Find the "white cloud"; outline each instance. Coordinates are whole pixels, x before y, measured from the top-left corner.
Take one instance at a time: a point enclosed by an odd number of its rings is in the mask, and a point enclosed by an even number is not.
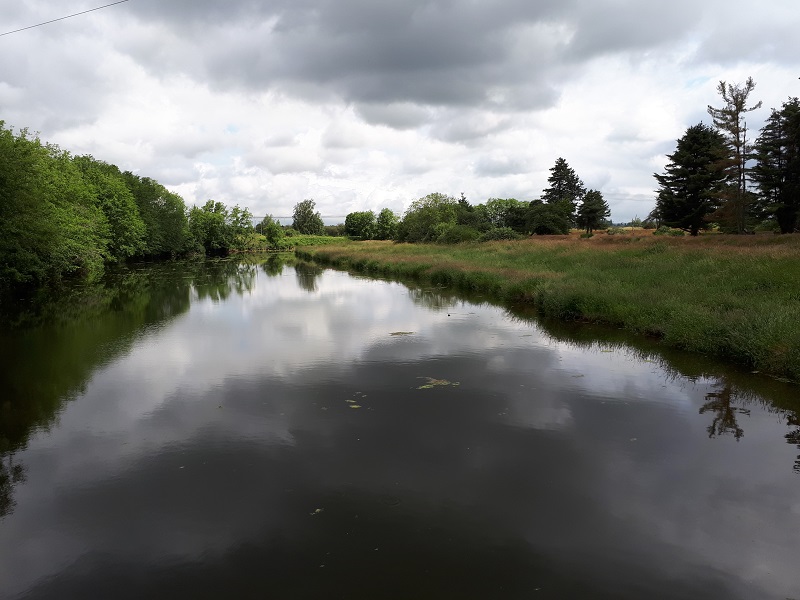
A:
[[[439,0],[418,0],[400,5],[365,5],[361,2],[317,0],[263,4],[191,2],[141,0],[0,38],[0,99],[6,124],[39,131],[43,139],[156,179],[181,194],[190,205],[210,198],[249,207],[254,214],[290,214],[293,204],[312,196],[324,216],[387,206],[398,211],[427,192],[464,193],[474,203],[494,197],[536,198],[545,186],[549,167],[562,155],[590,187],[599,188],[610,202],[615,221],[646,215],[653,206],[654,172],[663,169],[665,156],[686,128],[707,117],[706,106],[719,104],[715,89],[717,80],[742,81],[752,75],[758,84],[753,97],[764,100],[764,108],[751,115],[750,126],[757,130],[772,107],[798,92],[796,68],[798,13],[779,0],[758,5],[680,2],[659,6],[619,0],[592,3],[495,1],[458,8]],[[8,31],[62,15],[65,9],[54,0],[44,0],[34,5],[17,5],[3,22]]]

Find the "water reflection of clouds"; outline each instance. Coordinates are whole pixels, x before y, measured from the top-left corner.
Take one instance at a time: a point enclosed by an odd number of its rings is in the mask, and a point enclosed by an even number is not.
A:
[[[789,591],[798,542],[778,515],[800,514],[800,503],[775,472],[787,466],[775,447],[756,455],[731,439],[708,441],[695,408],[712,383],[677,378],[625,351],[588,351],[549,339],[534,326],[514,321],[492,306],[443,303],[434,310],[420,310],[417,296],[401,285],[354,279],[340,273],[326,272],[316,277],[312,294],[290,277],[260,278],[251,292],[217,303],[198,299],[185,316],[141,339],[131,352],[94,374],[82,398],[66,407],[58,427],[32,440],[27,456],[31,478],[18,492],[19,508],[6,532],[21,543],[0,568],[0,576],[18,575],[23,581],[29,565],[51,561],[53,573],[90,551],[190,561],[204,554],[223,554],[253,538],[251,515],[259,515],[258,535],[267,535],[307,518],[314,506],[292,506],[293,497],[275,482],[333,492],[346,480],[358,493],[384,489],[404,494],[404,500],[462,507],[539,549],[562,549],[565,554],[593,546],[643,554],[629,559],[635,565],[651,563],[688,580],[699,563],[756,582],[762,590]],[[80,500],[92,490],[105,500],[131,506],[131,523],[122,523],[88,515]],[[418,391],[419,377],[447,377],[446,369],[458,361],[460,387]],[[386,395],[358,411],[347,412],[344,403],[355,391],[375,388]],[[733,462],[747,473],[748,489],[733,489],[733,472],[706,475]],[[757,439],[768,439],[768,414],[749,419],[748,430]],[[237,446],[238,465],[213,463],[227,443]],[[44,511],[53,524],[51,533],[28,535]],[[363,452],[358,444],[370,434],[383,439],[373,455]],[[184,469],[206,469],[208,476],[182,481]],[[287,474],[280,453],[292,451],[299,456]],[[423,400],[418,412],[390,408]],[[197,514],[215,515],[214,521],[198,524]],[[485,514],[502,497],[504,510]],[[378,374],[368,367],[373,361],[385,365]],[[392,337],[393,331],[414,331],[413,335]],[[511,464],[520,477],[505,477]],[[736,546],[751,535],[759,542]],[[249,494],[229,494],[226,490],[247,489]],[[128,547],[121,550],[114,539],[125,539]],[[448,315],[443,305],[462,307]],[[763,469],[765,455],[775,467]],[[81,518],[83,530],[70,529]],[[772,564],[772,580],[764,572]]]

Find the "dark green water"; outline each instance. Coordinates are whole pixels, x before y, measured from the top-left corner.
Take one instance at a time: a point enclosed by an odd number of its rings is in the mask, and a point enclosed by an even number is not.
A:
[[[17,314],[0,336],[0,598],[700,598],[721,599],[800,598],[800,429],[797,386],[730,369],[696,356],[656,353],[657,347],[602,329],[546,325],[477,300],[466,301],[442,291],[358,278],[305,265],[290,266],[273,259],[139,266],[110,275],[102,285],[76,289],[36,312]]]

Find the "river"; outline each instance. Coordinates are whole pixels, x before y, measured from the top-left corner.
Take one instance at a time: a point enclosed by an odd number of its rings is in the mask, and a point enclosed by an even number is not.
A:
[[[58,300],[8,314],[0,338],[0,598],[609,598],[800,599],[800,431],[798,386],[597,327],[540,323],[532,315],[421,285],[361,278],[276,256],[128,266],[109,273],[102,283],[66,290]]]

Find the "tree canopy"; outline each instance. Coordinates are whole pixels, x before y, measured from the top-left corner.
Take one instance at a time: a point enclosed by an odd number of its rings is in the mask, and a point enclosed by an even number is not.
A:
[[[544,190],[540,200],[548,204],[563,204],[563,210],[568,216],[570,221],[574,221],[574,215],[578,204],[586,192],[585,185],[577,174],[568,164],[564,158],[559,157],[550,171],[548,180],[549,187]]]
[[[371,239],[375,236],[376,230],[376,215],[371,211],[350,212],[345,219],[345,231],[346,235],[357,238],[366,240]]]
[[[747,164],[752,155],[752,148],[747,139],[746,113],[760,108],[762,104],[760,101],[748,108],[747,101],[756,84],[750,76],[744,85],[719,82],[717,89],[725,104],[722,108],[715,108],[709,105],[707,109],[717,130],[722,134],[729,149],[727,167],[730,171],[731,184],[720,196],[724,201],[724,210],[717,215],[727,222],[729,227],[742,234],[747,228],[748,205],[750,197],[747,188]]]
[[[307,199],[295,204],[293,211],[293,219],[292,228],[303,234],[316,235],[320,235],[324,234],[324,223],[319,212],[315,211],[315,201],[312,199]]]
[[[399,220],[398,216],[390,209],[384,208],[379,213],[376,220],[375,229],[375,239],[384,240],[394,239],[397,235]]]
[[[784,102],[780,110],[773,109],[755,144],[755,155],[757,163],[752,172],[752,177],[761,193],[755,207],[756,215],[762,219],[774,218],[781,233],[790,233],[798,230],[800,226],[800,100],[795,97]]]
[[[409,242],[433,242],[450,226],[456,225],[456,219],[459,203],[454,197],[436,192],[413,201],[407,210],[398,228],[398,241]]]
[[[660,186],[658,193],[656,210],[661,219],[666,225],[686,230],[694,236],[708,225],[707,217],[718,208],[720,201],[720,194],[728,177],[726,169],[727,147],[724,137],[714,129],[701,123],[688,128],[685,133],[677,142],[677,150],[668,156],[669,161],[664,173],[654,175]]]
[[[591,234],[593,230],[599,228],[605,224],[606,218],[610,216],[610,208],[600,192],[596,190],[589,190],[584,196],[577,212],[577,223],[580,227],[584,228],[587,234]]]

